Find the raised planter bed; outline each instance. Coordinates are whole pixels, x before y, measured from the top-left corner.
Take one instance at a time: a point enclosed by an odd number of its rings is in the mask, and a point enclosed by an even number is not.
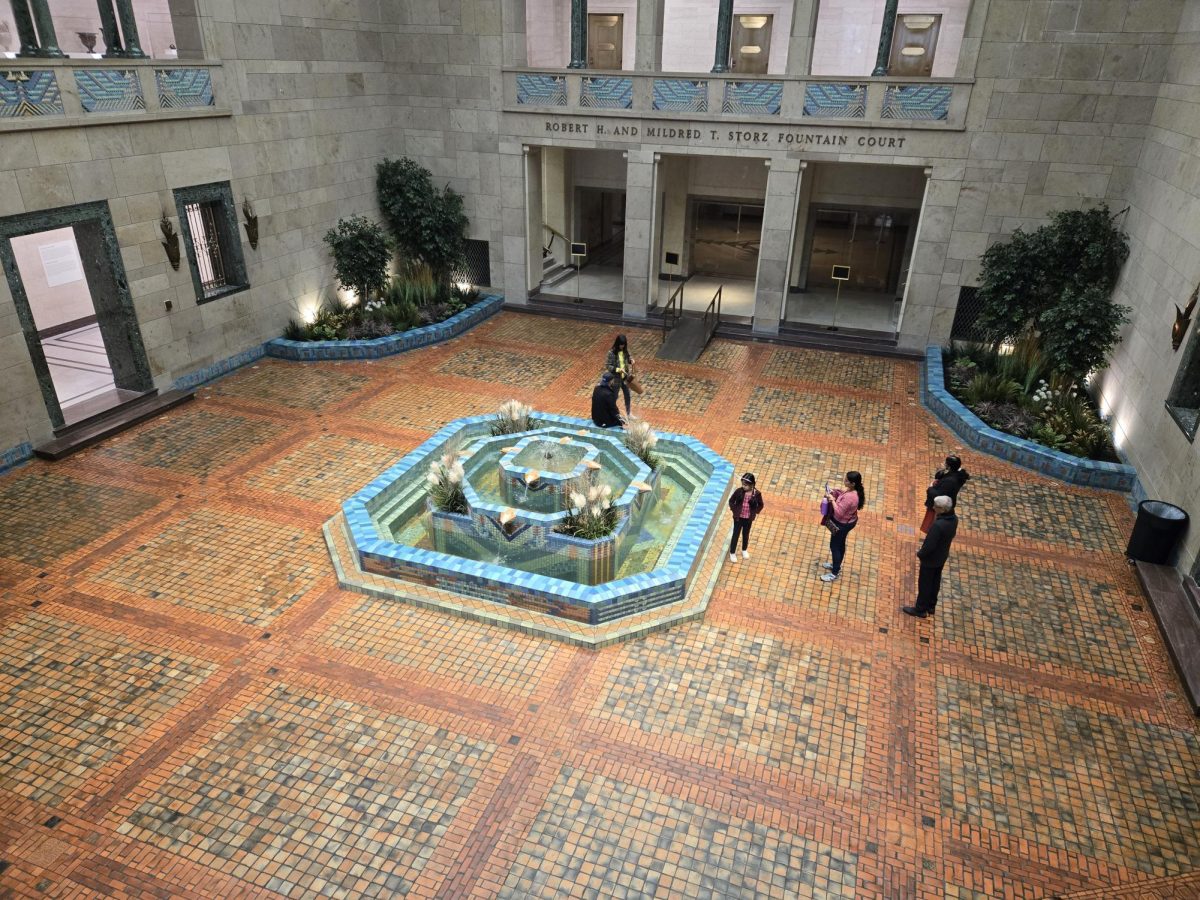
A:
[[[1083,459],[1000,431],[986,424],[947,390],[944,383],[943,355],[940,346],[929,346],[927,350],[922,376],[922,403],[969,446],[1042,474],[1070,484],[1129,492],[1134,489],[1137,479],[1136,469],[1128,465]]]
[[[273,339],[264,345],[267,356],[297,361],[314,361],[376,359],[435,344],[458,336],[502,309],[504,301],[500,295],[485,295],[476,303],[445,321],[396,334],[368,340],[296,341],[280,338]]]

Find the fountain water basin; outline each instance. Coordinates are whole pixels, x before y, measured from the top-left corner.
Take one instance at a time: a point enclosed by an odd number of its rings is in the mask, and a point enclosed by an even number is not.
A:
[[[412,584],[435,588],[434,592],[598,626],[685,601],[719,522],[734,469],[703,443],[685,435],[659,434],[656,468],[649,466],[624,445],[622,431],[598,429],[581,419],[536,413],[529,432],[491,436],[492,416],[477,416],[453,421],[344,503],[341,515],[325,528],[344,587],[408,600]],[[559,532],[569,512],[572,496],[589,487],[604,488],[612,499],[617,523],[611,534],[593,540]],[[434,509],[425,489],[429,465],[448,453],[457,454],[462,462],[467,513],[455,513]],[[339,559],[330,528],[335,527],[353,559]],[[368,586],[350,570],[377,577]]]

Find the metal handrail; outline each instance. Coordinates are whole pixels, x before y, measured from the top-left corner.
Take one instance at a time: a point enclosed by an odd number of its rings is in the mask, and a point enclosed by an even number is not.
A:
[[[723,291],[723,284],[718,288],[705,311],[703,321],[705,337],[705,347],[709,343],[719,326]],[[712,317],[712,322],[710,327],[710,314]]]
[[[674,290],[663,310],[662,335],[662,342],[665,342],[668,334],[682,316],[682,294],[685,282],[680,282],[679,286]]]
[[[557,237],[561,239],[566,247],[563,249],[569,249],[569,241],[562,233],[556,230],[553,226],[543,223],[543,228],[550,233],[550,238],[548,242],[543,248],[543,256],[547,256],[552,255],[552,247],[554,238]]]

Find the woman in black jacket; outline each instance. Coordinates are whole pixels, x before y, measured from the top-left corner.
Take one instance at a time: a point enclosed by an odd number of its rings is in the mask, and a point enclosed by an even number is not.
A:
[[[749,559],[748,544],[751,526],[758,513],[762,512],[764,505],[761,492],[756,489],[755,476],[751,473],[745,473],[741,479],[741,487],[734,491],[729,500],[729,506],[733,515],[733,531],[730,543],[729,553],[731,562],[737,562],[736,548],[739,532],[742,540],[742,559]]]
[[[958,494],[971,475],[962,467],[961,459],[955,455],[945,457],[945,467],[936,472],[930,485],[927,489],[925,504],[926,513],[921,528],[922,533],[927,533],[935,517],[933,500],[938,496],[949,496],[956,508]]]

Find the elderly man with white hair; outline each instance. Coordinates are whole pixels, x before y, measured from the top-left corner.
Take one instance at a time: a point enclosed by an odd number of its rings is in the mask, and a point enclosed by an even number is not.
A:
[[[944,567],[948,557],[951,544],[956,534],[958,521],[954,508],[954,502],[950,496],[942,495],[934,498],[933,505],[936,516],[917,554],[920,561],[918,584],[918,594],[915,605],[902,607],[904,613],[913,617],[923,618],[933,613],[937,603]]]

